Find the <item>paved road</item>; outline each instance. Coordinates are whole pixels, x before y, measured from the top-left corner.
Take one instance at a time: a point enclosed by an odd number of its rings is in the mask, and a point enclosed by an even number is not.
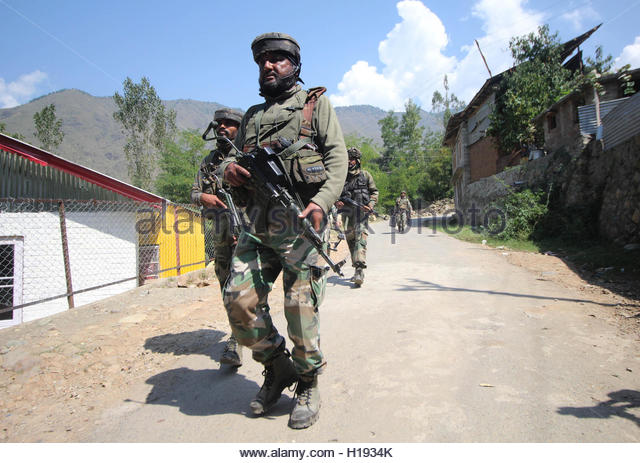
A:
[[[236,374],[204,355],[180,356],[172,368],[133,388],[119,406],[108,411],[102,424],[88,440],[112,442],[144,441],[281,442],[640,442],[640,346],[636,337],[622,335],[613,324],[591,314],[603,308],[554,283],[537,279],[535,274],[507,263],[501,252],[457,240],[445,234],[413,229],[406,235],[392,235],[386,223],[375,225],[369,240],[369,267],[363,288],[353,289],[348,281],[331,276],[321,314],[322,346],[330,364],[319,380],[323,401],[320,420],[308,430],[296,431],[287,428],[290,391],[267,417],[252,418],[247,405],[262,384],[261,367],[248,358]],[[282,332],[286,329],[281,312],[274,317]]]

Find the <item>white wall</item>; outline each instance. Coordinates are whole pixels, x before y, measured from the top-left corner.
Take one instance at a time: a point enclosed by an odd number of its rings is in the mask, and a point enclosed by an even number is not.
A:
[[[72,280],[74,291],[110,282],[137,276],[137,235],[135,229],[135,213],[117,212],[66,213],[67,231]],[[23,271],[22,304],[67,293],[62,249],[59,216],[57,212],[11,212],[0,214],[0,237],[23,237]],[[29,321],[60,312],[68,309],[67,298],[63,297],[50,301],[37,304],[23,308],[23,321]],[[135,278],[127,282],[79,294],[74,296],[76,307],[134,288],[138,283]],[[0,322],[0,327],[9,326],[8,322]]]

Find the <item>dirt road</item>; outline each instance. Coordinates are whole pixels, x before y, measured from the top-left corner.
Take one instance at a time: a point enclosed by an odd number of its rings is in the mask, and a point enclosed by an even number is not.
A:
[[[244,350],[245,364],[236,372],[217,363],[223,348],[227,324],[215,280],[212,286],[181,288],[164,281],[76,310],[0,332],[0,442],[596,442],[640,442],[640,338],[637,324],[623,316],[640,310],[633,303],[579,280],[557,258],[517,253],[461,242],[447,235],[414,228],[405,235],[391,234],[387,223],[379,223],[369,238],[369,265],[364,286],[354,290],[348,280],[331,275],[321,313],[322,346],[330,364],[319,380],[323,402],[319,421],[308,430],[296,431],[287,428],[290,391],[267,417],[252,418],[247,405],[262,383],[261,369]],[[271,306],[281,307],[281,283],[277,286]],[[274,317],[282,332],[287,331],[279,308]]]

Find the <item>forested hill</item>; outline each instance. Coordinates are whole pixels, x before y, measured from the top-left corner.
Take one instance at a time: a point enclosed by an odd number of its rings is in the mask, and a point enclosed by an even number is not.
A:
[[[119,125],[112,116],[117,109],[112,97],[96,97],[79,90],[73,89],[59,91],[38,98],[26,104],[8,109],[0,109],[0,123],[5,124],[7,134],[19,133],[23,135],[26,142],[38,145],[33,134],[34,130],[33,115],[49,104],[54,104],[57,118],[63,121],[62,129],[65,135],[62,143],[55,153],[60,156],[103,173],[125,181],[129,181],[123,151],[124,139]],[[371,139],[378,144],[382,144],[378,121],[388,114],[382,109],[367,105],[359,105],[335,108],[345,134],[353,134]],[[223,106],[217,103],[192,100],[169,100],[164,102],[167,107],[176,111],[178,129],[204,129],[212,118],[214,112]],[[422,125],[436,131],[442,130],[441,116],[421,111]]]

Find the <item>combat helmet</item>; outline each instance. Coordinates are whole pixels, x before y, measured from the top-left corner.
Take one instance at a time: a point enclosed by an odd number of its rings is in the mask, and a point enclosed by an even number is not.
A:
[[[359,149],[355,147],[350,147],[347,151],[349,159],[355,159],[359,161],[361,158],[361,153]]]
[[[258,36],[254,39],[251,45],[254,61],[258,64],[259,56],[262,54],[269,51],[278,51],[287,53],[292,59],[294,65],[300,66],[301,62],[300,57],[300,47],[297,41],[288,34],[276,32],[269,32]]]
[[[244,113],[241,111],[229,108],[223,108],[215,111],[214,116],[214,121],[220,121],[224,119],[230,120],[236,122],[240,125]]]

